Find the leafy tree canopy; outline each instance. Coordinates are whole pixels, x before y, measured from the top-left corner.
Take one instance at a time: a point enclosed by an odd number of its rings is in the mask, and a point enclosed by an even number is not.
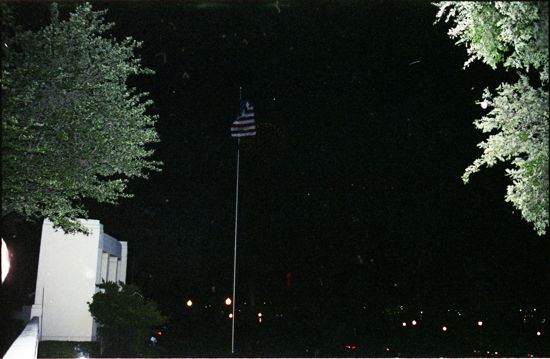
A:
[[[145,299],[137,286],[120,283],[108,282],[97,285],[102,290],[92,296],[92,302],[88,303],[90,313],[99,324],[98,333],[107,353],[118,355],[135,355],[140,354],[147,344],[148,334],[152,328],[165,322],[166,318],[162,316],[155,302]]]
[[[532,224],[539,235],[546,234],[549,221],[548,209],[549,201],[548,153],[549,139],[548,70],[549,61],[548,52],[548,2],[465,2],[446,1],[434,3],[439,9],[436,22],[444,18],[446,22],[452,20],[453,25],[447,34],[453,39],[458,39],[457,44],[465,44],[469,57],[465,67],[475,60],[481,60],[494,69],[500,64],[509,69],[515,69],[518,74],[518,81],[513,84],[503,83],[496,90],[494,95],[486,88],[484,92],[482,106],[491,109],[485,116],[474,122],[476,127],[486,133],[490,133],[489,137],[478,145],[483,151],[482,155],[466,168],[463,179],[466,184],[472,174],[479,171],[482,166],[490,167],[499,162],[508,162],[511,166],[505,170],[513,183],[508,186],[505,199],[521,212],[523,218]]]
[[[146,177],[148,172],[159,170],[160,163],[149,159],[154,152],[150,145],[159,141],[154,125],[156,116],[147,114],[147,108],[152,102],[144,98],[148,95],[126,85],[130,75],[153,74],[151,70],[142,67],[134,52],[142,44],[129,37],[119,41],[107,35],[114,24],[104,22],[105,11],[93,11],[90,4],[79,5],[65,20],[61,20],[55,2],[51,7],[51,23],[37,31],[22,31],[3,13],[3,28],[12,25],[10,31],[2,31],[3,50],[2,73],[2,215],[17,213],[28,219],[48,217],[57,225],[68,231],[84,229],[74,219],[87,216],[81,200],[88,198],[105,203],[116,203],[121,197],[131,197],[125,191],[129,178]]]

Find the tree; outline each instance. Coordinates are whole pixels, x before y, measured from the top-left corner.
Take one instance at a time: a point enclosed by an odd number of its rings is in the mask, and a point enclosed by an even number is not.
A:
[[[12,31],[3,31],[2,92],[2,215],[17,213],[28,219],[47,217],[67,231],[84,230],[75,219],[88,215],[82,204],[84,199],[93,199],[101,203],[115,203],[121,198],[132,196],[125,192],[129,178],[146,177],[150,171],[158,171],[161,163],[150,158],[154,152],[150,145],[160,140],[154,127],[156,116],[147,114],[147,109],[153,101],[145,99],[147,95],[127,86],[128,76],[154,73],[142,67],[134,52],[142,44],[128,37],[120,42],[106,34],[115,24],[104,22],[105,11],[93,11],[90,4],[79,5],[65,20],[60,19],[56,3],[51,6],[51,23],[37,31],[22,31],[12,26]],[[13,22],[3,20],[3,28]]]
[[[149,331],[155,326],[160,325],[166,321],[158,309],[156,303],[144,298],[138,287],[121,283],[108,282],[97,285],[101,290],[92,296],[92,303],[88,302],[90,312],[99,325],[98,334],[107,354],[122,355],[134,355],[141,354],[147,343]]]
[[[482,155],[467,168],[462,178],[465,183],[469,182],[470,175],[479,171],[482,166],[490,167],[499,162],[506,162],[511,165],[505,170],[512,183],[508,186],[505,199],[521,212],[523,219],[532,224],[539,235],[546,234],[549,221],[548,207],[549,203],[548,153],[549,139],[548,84],[548,2],[464,2],[447,1],[435,3],[439,10],[436,16],[436,22],[445,17],[445,22],[453,19],[453,25],[448,33],[451,39],[458,39],[457,44],[464,44],[469,55],[465,68],[474,60],[480,60],[495,69],[501,64],[507,69],[514,69],[518,75],[518,81],[513,84],[503,83],[497,88],[495,96],[486,88],[483,94],[482,108],[492,108],[486,115],[474,122],[475,126],[485,133],[491,133],[486,140],[477,145],[484,151]]]

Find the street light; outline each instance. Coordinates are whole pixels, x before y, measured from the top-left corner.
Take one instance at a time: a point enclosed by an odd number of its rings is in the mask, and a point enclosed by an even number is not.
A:
[[[442,329],[442,331],[446,332],[447,330],[447,326],[443,326]]]
[[[477,323],[477,324],[480,328],[483,324],[483,321],[479,320]]]
[[[416,326],[417,322],[416,320],[412,320],[412,322],[411,322],[413,326]]]
[[[1,241],[1,260],[2,264],[1,277],[2,284],[5,280],[10,269],[10,258],[7,246],[4,240],[2,238]]]
[[[193,303],[191,299],[189,299],[186,303],[187,306],[190,307],[194,304]]]
[[[232,302],[231,297],[230,299],[229,297],[225,299],[225,303],[227,306],[231,305]]]

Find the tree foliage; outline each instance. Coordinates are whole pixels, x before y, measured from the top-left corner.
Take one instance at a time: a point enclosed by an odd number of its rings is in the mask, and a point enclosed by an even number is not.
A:
[[[465,67],[475,60],[480,60],[495,69],[500,64],[509,69],[514,69],[518,74],[518,81],[513,84],[503,83],[496,90],[494,95],[486,88],[483,94],[483,104],[492,109],[486,115],[474,122],[475,126],[482,131],[491,135],[477,146],[483,150],[483,155],[466,168],[463,179],[466,184],[472,174],[479,171],[482,166],[490,167],[499,162],[506,162],[511,165],[505,171],[513,183],[508,186],[505,199],[521,212],[524,219],[532,224],[539,235],[545,234],[549,223],[548,207],[549,203],[548,153],[549,139],[548,70],[549,61],[548,52],[548,2],[464,2],[446,1],[434,4],[440,8],[436,16],[437,20],[453,21],[453,25],[447,34],[453,39],[458,39],[457,44],[465,44],[469,57]]]
[[[155,302],[145,299],[138,287],[121,283],[108,282],[97,285],[102,290],[92,296],[92,303],[88,302],[90,312],[94,318],[100,325],[98,329],[98,334],[105,348],[106,353],[117,355],[136,355],[141,353],[147,344],[148,335],[153,326],[159,325],[165,322],[166,318],[162,316]]]
[[[159,140],[154,126],[156,117],[146,113],[152,101],[144,99],[147,95],[127,86],[127,80],[131,75],[152,74],[151,70],[143,68],[134,52],[142,44],[129,37],[119,41],[109,36],[108,32],[114,24],[104,22],[105,11],[93,11],[90,4],[79,5],[64,21],[60,17],[55,3],[51,7],[51,23],[35,32],[21,30],[12,26],[12,31],[3,31],[2,92],[2,215],[15,212],[29,219],[48,217],[57,225],[69,231],[81,228],[74,219],[87,216],[81,200],[88,198],[105,203],[116,203],[121,197],[131,197],[125,192],[129,178],[146,177],[149,171],[159,170],[160,163],[150,159],[153,149],[149,146]]]

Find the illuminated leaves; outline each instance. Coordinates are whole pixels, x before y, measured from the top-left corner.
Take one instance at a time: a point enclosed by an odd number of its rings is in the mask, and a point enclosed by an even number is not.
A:
[[[153,73],[141,67],[140,60],[133,53],[141,44],[129,37],[119,42],[105,34],[114,24],[104,22],[105,11],[94,12],[89,4],[78,6],[66,20],[61,20],[55,3],[51,8],[51,23],[36,32],[16,30],[11,37],[2,40],[11,45],[2,62],[2,108],[2,214],[16,212],[30,219],[48,217],[57,225],[67,230],[81,229],[73,219],[87,214],[80,204],[83,198],[91,198],[100,202],[115,203],[121,198],[131,196],[124,192],[129,178],[146,177],[147,172],[159,170],[160,163],[149,159],[153,153],[150,145],[159,141],[154,125],[156,117],[146,113],[152,102],[144,98],[148,95],[127,87],[126,82],[131,75]]]
[[[467,168],[462,178],[466,184],[471,174],[479,171],[480,167],[484,165],[490,167],[500,162],[509,161],[512,166],[506,169],[506,173],[512,180],[512,184],[507,187],[506,201],[510,202],[519,210],[526,221],[533,223],[538,234],[544,234],[548,225],[548,199],[549,195],[548,170],[548,138],[549,134],[548,111],[548,93],[540,89],[535,89],[529,85],[527,78],[523,76],[518,82],[512,85],[502,84],[497,90],[497,95],[493,98],[487,89],[483,97],[488,100],[493,108],[486,116],[474,122],[475,126],[485,133],[492,133],[487,139],[478,145],[483,151],[483,155]]]
[[[448,33],[451,39],[458,39],[456,44],[464,44],[470,57],[465,63],[465,67],[477,59],[496,69],[497,65],[501,63],[506,67],[521,69],[526,71],[533,67],[539,71],[541,81],[548,82],[548,3],[528,1],[524,2],[468,2],[442,1],[434,4],[439,8],[436,22],[445,17],[445,22],[453,21],[453,25]]]
[[[436,3],[440,10],[436,16],[438,21],[447,13],[446,22],[453,18],[455,23],[448,33],[451,38],[458,38],[458,43],[464,43],[470,56],[464,66],[478,59],[495,68],[500,63],[509,68],[518,69],[519,79],[515,84],[502,83],[497,89],[497,93],[494,97],[487,88],[483,94],[484,103],[493,109],[485,116],[475,121],[474,125],[484,133],[490,133],[489,137],[478,145],[484,153],[467,168],[462,178],[466,184],[471,174],[479,171],[482,166],[490,167],[500,162],[507,162],[512,165],[505,170],[513,183],[507,187],[506,201],[511,202],[521,213],[524,219],[532,224],[539,235],[545,234],[549,223],[548,206],[549,189],[548,168],[549,124],[548,101],[548,2],[461,2],[448,1]],[[533,87],[525,73],[530,70],[538,71],[540,87]]]

